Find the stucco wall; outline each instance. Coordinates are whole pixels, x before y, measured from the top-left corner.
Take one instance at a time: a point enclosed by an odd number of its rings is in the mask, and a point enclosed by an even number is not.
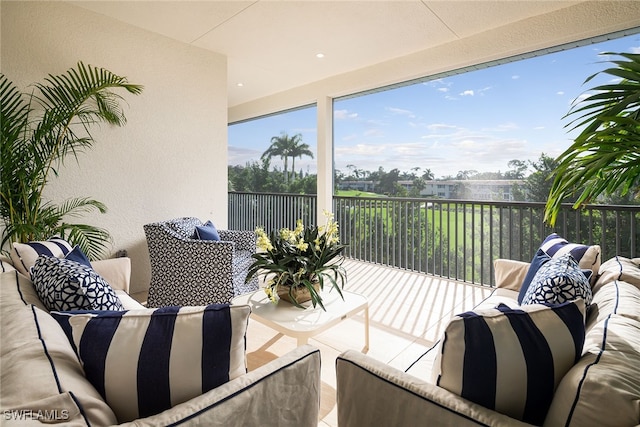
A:
[[[40,82],[48,74],[61,74],[80,61],[105,68],[145,87],[140,96],[125,94],[125,112],[129,123],[120,129],[104,125],[94,128],[95,148],[79,156],[78,164],[71,158],[60,171],[60,176],[51,180],[46,196],[57,202],[70,197],[88,196],[104,202],[109,209],[107,214],[86,216],[82,221],[109,229],[114,240],[113,253],[125,248],[132,259],[132,292],[147,289],[150,275],[147,247],[142,226],[146,223],[186,215],[213,220],[221,229],[227,226],[227,126],[226,57],[194,48],[62,2],[23,2],[3,1],[1,8],[1,71],[22,89],[34,82]]]

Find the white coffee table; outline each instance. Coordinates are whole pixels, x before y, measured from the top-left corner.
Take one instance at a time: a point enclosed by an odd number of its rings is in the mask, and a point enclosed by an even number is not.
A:
[[[251,316],[257,321],[283,334],[297,339],[297,346],[305,345],[310,338],[326,330],[347,318],[364,311],[364,320],[365,345],[363,352],[367,351],[369,347],[369,309],[366,297],[355,293],[343,290],[344,302],[336,290],[322,292],[321,295],[326,312],[319,306],[313,307],[310,302],[302,304],[308,308],[302,309],[282,300],[277,305],[270,302],[263,289],[236,297],[231,302],[235,305],[249,305],[252,311]]]

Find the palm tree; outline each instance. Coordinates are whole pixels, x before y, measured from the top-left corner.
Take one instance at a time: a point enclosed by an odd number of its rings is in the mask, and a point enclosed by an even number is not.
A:
[[[296,134],[300,138],[293,143],[290,151],[290,155],[292,158],[292,175],[295,179],[295,160],[297,157],[302,158],[302,156],[308,156],[313,158],[313,153],[310,149],[309,145],[301,141],[302,136],[300,134]]]
[[[603,55],[617,55],[625,59],[610,61],[618,67],[604,70],[587,78],[585,84],[599,74],[606,74],[622,80],[616,83],[601,85],[593,88],[594,93],[572,107],[565,117],[571,116],[576,117],[566,126],[571,126],[571,130],[586,126],[568,149],[557,158],[558,164],[545,209],[545,220],[552,225],[555,223],[562,201],[571,196],[580,193],[573,207],[577,208],[594,200],[601,194],[610,194],[621,188],[622,195],[640,190],[640,54],[606,53]]]
[[[313,154],[309,149],[309,145],[302,143],[302,135],[298,133],[290,137],[286,132],[282,131],[280,136],[275,136],[271,138],[271,146],[262,154],[261,159],[270,158],[277,156],[283,160],[284,166],[284,173],[286,181],[289,182],[288,163],[288,158],[292,156],[292,168],[295,172],[295,158],[305,155],[311,156],[313,159]]]
[[[43,192],[51,174],[57,175],[65,157],[70,156],[77,158],[78,153],[90,148],[95,143],[89,132],[90,125],[103,122],[119,126],[125,125],[126,119],[119,104],[123,98],[111,90],[119,87],[133,94],[140,94],[142,86],[127,83],[126,78],[115,75],[108,70],[86,66],[80,61],[77,66],[58,76],[49,75],[43,84],[36,84],[33,93],[21,93],[5,75],[0,74],[0,214],[4,225],[0,247],[7,243],[46,239],[56,234],[79,246],[91,259],[95,259],[104,252],[111,237],[106,230],[85,224],[72,224],[64,222],[65,218],[78,216],[91,210],[106,211],[106,207],[99,201],[83,197],[69,199],[58,205],[44,199]]]

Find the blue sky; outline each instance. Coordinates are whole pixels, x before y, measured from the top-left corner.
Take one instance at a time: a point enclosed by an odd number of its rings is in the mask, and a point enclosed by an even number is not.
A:
[[[570,145],[572,136],[564,126],[569,122],[563,118],[573,101],[594,85],[604,83],[605,79],[593,80],[583,86],[584,79],[608,66],[602,52],[640,53],[640,34],[561,52],[359,97],[334,101],[334,134],[335,168],[348,173],[347,165],[353,165],[359,169],[373,171],[382,166],[386,172],[395,169],[409,171],[417,167],[431,170],[437,178],[468,170],[483,172],[507,171],[509,160],[537,160],[542,153],[555,157]],[[251,161],[257,161],[270,144],[270,139],[284,131],[290,135],[300,133],[303,141],[316,153],[316,108],[312,107],[229,126],[229,165],[243,165]],[[296,158],[296,169],[316,173],[315,158]],[[281,167],[282,163],[274,158],[272,164]]]

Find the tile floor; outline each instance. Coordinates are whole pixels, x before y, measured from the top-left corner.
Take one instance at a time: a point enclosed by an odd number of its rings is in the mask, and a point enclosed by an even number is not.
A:
[[[404,371],[439,338],[448,320],[454,315],[471,309],[489,295],[492,289],[448,280],[423,274],[352,260],[345,260],[348,277],[346,289],[366,296],[369,301],[370,329],[370,348],[366,354]],[[322,383],[319,427],[337,426],[335,363],[336,357],[347,349],[363,350],[364,345],[363,318],[362,313],[346,320],[308,341],[321,350],[322,364],[321,373]],[[255,321],[250,320],[247,333],[247,356],[250,371],[295,348],[297,340],[285,336]]]

